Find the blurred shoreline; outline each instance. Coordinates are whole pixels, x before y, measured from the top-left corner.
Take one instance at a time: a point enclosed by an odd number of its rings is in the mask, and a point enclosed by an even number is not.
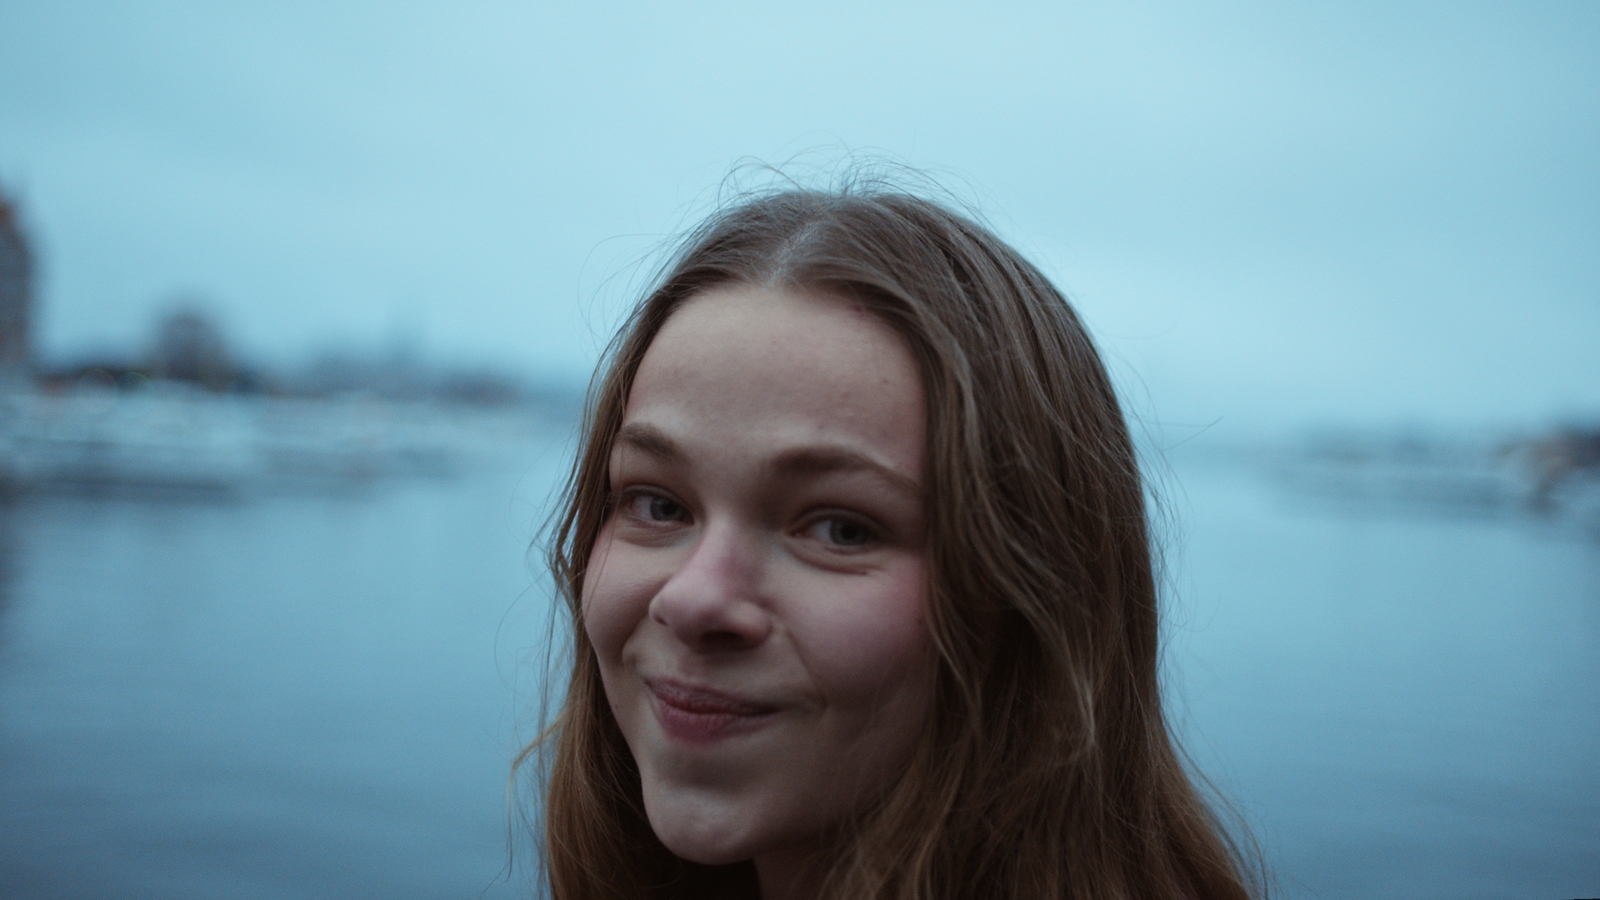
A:
[[[1240,467],[1268,480],[1292,498],[1354,510],[1417,512],[1430,515],[1511,518],[1571,528],[1600,538],[1600,426],[1571,425],[1527,432],[1489,431],[1346,430],[1310,432],[1285,440],[1194,449],[1211,462]]]
[[[34,493],[238,497],[287,492],[343,490],[404,478],[448,478],[470,470],[526,463],[529,446],[575,420],[577,399],[555,393],[473,403],[423,394],[384,395],[371,391],[345,391],[321,396],[212,392],[191,383],[103,374],[50,385],[19,385],[0,393],[0,497]]]

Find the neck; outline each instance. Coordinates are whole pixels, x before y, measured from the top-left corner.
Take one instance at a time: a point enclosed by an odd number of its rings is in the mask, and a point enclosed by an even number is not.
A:
[[[757,857],[754,862],[761,890],[761,900],[811,900],[815,895],[819,875],[816,864],[816,856],[812,848],[779,850]]]

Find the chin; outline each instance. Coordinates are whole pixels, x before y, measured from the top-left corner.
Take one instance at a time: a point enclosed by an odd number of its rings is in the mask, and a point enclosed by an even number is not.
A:
[[[747,816],[728,810],[685,810],[670,802],[664,810],[647,796],[645,805],[650,826],[657,837],[667,849],[680,858],[704,865],[726,865],[751,859],[758,851],[748,830]]]
[[[755,854],[737,849],[733,846],[707,843],[691,839],[686,841],[671,839],[658,830],[656,835],[673,855],[686,861],[708,866],[723,866],[750,860]]]

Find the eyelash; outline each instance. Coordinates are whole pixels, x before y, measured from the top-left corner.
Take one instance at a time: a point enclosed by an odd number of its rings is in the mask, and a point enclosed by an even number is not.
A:
[[[687,510],[683,505],[665,494],[656,491],[637,489],[628,489],[617,494],[611,505],[614,510],[619,510],[637,520],[655,524],[677,521],[681,521]],[[646,515],[638,515],[632,507],[641,500],[650,503],[653,509],[655,503],[660,502],[671,504],[679,512],[680,516],[668,519],[656,519]]]
[[[870,545],[879,538],[878,528],[856,517],[835,514],[822,516],[809,522],[804,530],[811,533],[821,526],[839,526],[859,530],[860,534],[860,541],[839,541],[833,527],[827,528],[830,540],[826,541],[832,546],[843,549],[856,550]]]

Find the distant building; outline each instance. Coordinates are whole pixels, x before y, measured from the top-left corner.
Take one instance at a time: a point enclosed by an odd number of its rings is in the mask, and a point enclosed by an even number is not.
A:
[[[33,308],[33,258],[20,226],[15,206],[0,193],[0,382],[29,377],[32,368],[31,323]]]
[[[170,312],[158,323],[155,343],[150,364],[150,375],[156,378],[195,383],[212,390],[224,390],[231,387],[238,373],[233,364],[220,328],[213,320],[196,309],[184,307]]]

